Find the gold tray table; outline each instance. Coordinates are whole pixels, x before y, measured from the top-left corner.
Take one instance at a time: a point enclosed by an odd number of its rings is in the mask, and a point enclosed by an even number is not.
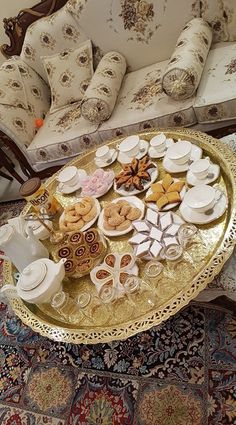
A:
[[[226,261],[232,254],[236,239],[236,157],[226,146],[219,141],[203,133],[186,129],[161,129],[167,136],[176,139],[189,140],[202,148],[205,156],[209,156],[213,162],[218,163],[221,168],[221,174],[216,182],[228,197],[228,207],[224,215],[219,219],[207,225],[197,225],[203,243],[190,247],[188,253],[195,268],[190,264],[183,262],[176,268],[175,279],[164,275],[155,287],[158,294],[154,308],[148,305],[145,295],[137,296],[137,308],[131,311],[129,302],[124,298],[111,305],[115,314],[108,317],[108,306],[96,304],[96,292],[95,287],[90,280],[89,275],[79,279],[64,280],[64,290],[76,297],[82,291],[89,291],[92,296],[92,301],[86,309],[86,316],[79,315],[70,323],[62,320],[58,313],[52,309],[50,305],[36,305],[28,304],[19,299],[11,300],[12,308],[24,323],[40,334],[56,341],[87,344],[108,342],[114,340],[124,339],[159,324],[177,312],[195,298],[220,271]],[[90,173],[95,170],[94,157],[94,151],[89,151],[69,163],[83,169]],[[121,253],[132,250],[127,241],[130,235],[109,238],[109,251]],[[56,179],[57,173],[47,180],[46,185],[56,196],[60,203],[64,206],[75,201],[75,196],[63,195],[56,192],[57,184]],[[14,284],[13,269],[11,262],[4,261],[4,281]],[[106,195],[99,199],[102,207],[109,201],[120,196],[111,189]],[[140,133],[140,137],[148,141],[160,131],[152,131],[153,132]],[[158,181],[163,175],[162,160],[153,160],[158,163],[159,171]],[[116,162],[109,167],[117,173],[121,168],[120,163]],[[113,147],[124,138],[120,138],[106,143]],[[31,206],[27,205],[22,213],[29,213]],[[53,246],[47,241],[46,245],[52,254]],[[144,262],[139,262],[142,279]],[[140,193],[139,197],[143,199],[146,193]],[[183,173],[175,177],[185,177]],[[93,317],[92,322],[85,317]]]

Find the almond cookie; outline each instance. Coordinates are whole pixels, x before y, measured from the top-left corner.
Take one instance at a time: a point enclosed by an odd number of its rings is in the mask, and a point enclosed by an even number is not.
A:
[[[131,220],[131,221],[135,220],[139,218],[141,214],[141,212],[139,208],[138,208],[135,207],[131,208],[130,212],[126,215],[126,219]]]
[[[126,220],[122,222],[124,223],[119,224],[121,225],[116,226],[116,230],[119,231],[123,231],[128,229],[131,225],[131,221],[126,219]]]

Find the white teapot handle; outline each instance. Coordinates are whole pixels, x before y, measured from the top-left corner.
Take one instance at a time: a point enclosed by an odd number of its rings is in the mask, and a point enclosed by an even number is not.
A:
[[[16,299],[14,298],[19,298],[16,287],[14,285],[10,284],[5,284],[0,290],[0,295],[4,295],[2,296],[5,297],[9,300]]]

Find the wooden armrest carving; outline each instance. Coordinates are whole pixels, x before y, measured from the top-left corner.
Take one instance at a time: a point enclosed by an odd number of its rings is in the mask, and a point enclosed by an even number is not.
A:
[[[42,0],[41,2],[29,9],[25,9],[20,11],[16,17],[6,18],[3,19],[3,22],[6,35],[10,38],[10,44],[4,44],[0,46],[0,50],[5,57],[8,58],[14,55],[20,55],[26,31],[29,25],[30,25],[37,20],[45,16],[47,16],[55,12],[59,9],[66,4],[67,0]]]

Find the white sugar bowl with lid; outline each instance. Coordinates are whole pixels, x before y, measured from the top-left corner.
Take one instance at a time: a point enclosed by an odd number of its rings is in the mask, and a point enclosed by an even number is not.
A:
[[[28,265],[21,273],[16,287],[17,295],[25,301],[32,303],[38,304],[45,303],[50,303],[53,296],[58,292],[62,290],[62,282],[65,275],[65,269],[64,264],[67,259],[62,259],[57,263],[51,260],[46,258],[42,258],[35,261]]]

